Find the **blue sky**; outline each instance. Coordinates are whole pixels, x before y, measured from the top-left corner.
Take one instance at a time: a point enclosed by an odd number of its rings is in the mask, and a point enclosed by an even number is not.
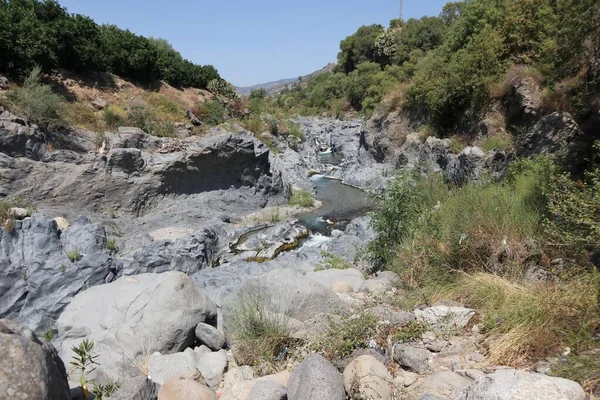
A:
[[[362,25],[380,23],[387,26],[389,20],[398,16],[398,0],[306,0],[302,1],[274,0],[253,1],[243,0],[173,0],[169,1],[147,0],[58,0],[72,13],[80,13],[92,18],[98,23],[110,23],[139,34],[167,39],[183,56],[198,64],[213,64],[223,77],[238,86],[246,86],[284,78],[290,78],[310,73],[335,60],[339,47],[339,42]],[[448,0],[404,0],[405,18],[437,15]]]

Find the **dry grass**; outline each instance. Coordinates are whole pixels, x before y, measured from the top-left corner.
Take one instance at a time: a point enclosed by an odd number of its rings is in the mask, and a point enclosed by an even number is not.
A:
[[[506,152],[511,151],[514,147],[513,141],[513,137],[509,133],[505,131],[497,131],[497,133],[486,136],[478,140],[475,145],[479,147],[486,152],[493,150],[502,150]]]
[[[140,355],[135,354],[128,348],[122,344],[120,344],[121,350],[126,359],[128,360],[129,364],[137,369],[143,374],[148,377],[149,373],[149,368],[148,364],[150,356],[153,352],[150,345],[142,344],[142,354]]]
[[[584,274],[561,284],[525,282],[516,283],[495,275],[484,273],[470,275],[464,275],[449,289],[443,290],[438,294],[438,298],[452,298],[476,310],[481,314],[487,336],[488,358],[491,363],[515,366],[550,355],[561,353],[568,347],[576,353],[584,350],[594,343],[594,334],[600,326],[600,319],[598,299],[598,273]]]
[[[523,80],[527,78],[533,79],[539,86],[544,82],[543,76],[540,72],[533,68],[528,66],[518,65],[514,65],[508,69],[503,79],[490,87],[490,93],[493,98],[498,99],[505,98],[510,92],[515,82]]]

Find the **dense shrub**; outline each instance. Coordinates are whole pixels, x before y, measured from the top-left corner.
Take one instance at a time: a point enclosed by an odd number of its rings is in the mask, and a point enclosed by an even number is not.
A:
[[[60,108],[64,101],[61,96],[53,92],[50,86],[41,83],[40,79],[41,69],[38,67],[34,67],[30,74],[25,80],[23,86],[9,92],[7,96],[28,119],[45,129],[53,129],[62,126],[64,122],[60,112]]]
[[[289,201],[290,206],[311,207],[314,205],[314,200],[310,191],[306,190],[297,190],[293,192],[293,193]]]
[[[39,65],[46,71],[58,67],[82,72],[91,71],[100,71],[111,72],[126,78],[147,82],[157,79],[162,79],[175,86],[191,86],[205,89],[209,82],[220,77],[214,67],[196,65],[185,59],[164,40],[143,37],[121,29],[113,25],[98,25],[88,17],[76,14],[71,14],[55,0],[8,0],[0,3],[0,71],[7,73],[18,79],[23,79],[34,66]]]
[[[218,125],[224,122],[225,114],[225,109],[222,104],[216,101],[205,101],[196,108],[194,114],[199,118],[205,123],[209,125]]]

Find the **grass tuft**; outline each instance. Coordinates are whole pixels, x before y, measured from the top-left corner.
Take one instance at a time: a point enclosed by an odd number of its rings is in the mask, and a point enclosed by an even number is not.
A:
[[[289,205],[293,206],[297,206],[306,208],[313,207],[314,203],[314,200],[310,191],[306,190],[295,190],[292,195],[289,201]]]

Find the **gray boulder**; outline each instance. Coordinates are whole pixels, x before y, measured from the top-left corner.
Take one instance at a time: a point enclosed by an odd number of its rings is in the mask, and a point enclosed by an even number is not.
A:
[[[288,384],[288,400],[345,400],[345,395],[344,383],[342,375],[334,365],[318,354],[314,353],[306,357],[295,369],[289,379]]]
[[[504,151],[498,150],[493,150],[487,153],[483,152],[479,147],[467,147],[456,157],[451,160],[447,166],[448,177],[455,185],[463,185],[470,182],[478,182],[491,180],[497,181],[504,177],[507,171],[508,163],[508,158]]]
[[[0,317],[12,319],[36,331],[44,331],[54,325],[55,320],[68,304],[71,298],[81,291],[92,286],[105,283],[107,279],[120,274],[121,263],[112,256],[107,248],[105,228],[101,223],[92,223],[82,216],[63,234],[59,233],[56,221],[47,218],[40,214],[35,214],[30,218],[15,222],[15,230],[10,233],[0,229]],[[69,255],[74,256],[76,252],[80,253],[78,259],[69,260]]]
[[[71,398],[65,367],[63,363],[52,346],[41,342],[32,331],[8,320],[0,320],[0,397],[7,399],[21,399],[62,400]]]
[[[290,249],[298,246],[300,238],[308,236],[308,229],[301,225],[288,222],[283,222],[276,225],[261,232],[250,235],[243,243],[236,245],[236,250],[249,252],[248,260],[256,260],[260,262],[273,259],[283,250]]]
[[[218,249],[218,236],[212,229],[205,229],[190,235],[174,240],[158,240],[146,245],[141,249],[123,261],[123,273],[126,275],[134,275],[142,273],[160,273],[170,271],[176,271],[183,272],[189,275],[211,266]]]
[[[472,384],[453,393],[450,399],[455,400],[577,400],[585,400],[586,396],[584,391],[578,383],[563,378],[551,377],[542,374],[511,369],[500,369],[495,372],[480,378]]]
[[[62,341],[61,354],[64,359],[71,359],[71,347],[80,343],[83,339],[94,340],[100,366],[94,373],[106,375],[110,379],[117,380],[125,376],[134,376],[138,374],[132,365],[146,357],[148,353],[156,351],[167,354],[179,352],[193,345],[195,338],[195,328],[199,322],[216,320],[216,306],[202,292],[187,275],[179,272],[167,272],[162,274],[143,274],[132,277],[123,277],[112,283],[91,288],[75,296],[57,321],[58,333]]]
[[[115,148],[110,150],[107,156],[107,166],[111,172],[122,172],[127,174],[131,174],[135,172],[140,172],[144,167],[145,163],[140,149],[130,148],[125,149],[121,148]]]
[[[527,124],[532,122],[538,118],[541,112],[542,106],[542,89],[538,83],[531,77],[527,77],[523,78],[517,77],[510,84],[510,89],[507,95],[507,119],[513,124]]]
[[[156,384],[143,375],[130,378],[126,378],[120,381],[120,387],[110,397],[111,400],[158,400],[158,390]]]
[[[266,307],[275,313],[283,314],[301,321],[305,321],[319,314],[340,314],[348,311],[348,307],[332,290],[290,269],[276,269],[256,278],[251,279],[239,289],[241,293],[250,295],[254,293],[262,296]]]
[[[278,383],[270,380],[260,380],[253,386],[252,390],[246,400],[287,400],[287,391],[285,387]]]
[[[421,374],[427,372],[431,369],[431,362],[434,355],[427,350],[415,347],[409,344],[398,343],[394,345],[393,356],[394,361],[398,362],[402,367],[414,372]]]
[[[209,347],[212,350],[217,351],[221,349],[225,344],[225,337],[218,329],[211,325],[204,323],[199,323],[196,328],[195,331],[196,338],[202,343]]]
[[[351,268],[343,270],[332,269],[314,272],[307,274],[307,276],[325,286],[330,287],[335,283],[343,282],[349,284],[354,292],[358,292],[365,280],[361,272],[355,269]]]
[[[164,384],[168,379],[174,376],[185,377],[193,377],[198,371],[196,364],[201,353],[193,351],[190,347],[183,352],[162,355],[159,353],[152,354],[148,359],[148,379],[160,385]]]
[[[433,329],[438,330],[449,331],[455,329],[461,329],[466,327],[475,314],[474,310],[463,307],[440,305],[434,305],[436,306],[426,308],[422,310],[415,310],[414,313],[418,321],[424,322],[430,325]]]
[[[429,375],[418,381],[408,389],[408,392],[416,398],[421,398],[418,396],[431,395],[437,396],[440,398],[448,398],[452,393],[469,385],[472,381],[451,371],[443,371],[432,375]]]
[[[522,136],[517,137],[516,150],[518,156],[528,156],[536,154],[551,154],[561,158],[573,158],[579,149],[578,139],[582,139],[583,133],[570,114],[565,112],[555,112],[542,118]]]
[[[0,74],[0,90],[7,90],[9,86],[9,81],[5,76],[1,76]]]
[[[223,379],[227,366],[227,353],[223,350],[218,352],[214,352],[201,354],[198,358],[197,365],[198,370],[201,372],[207,386],[213,389],[217,388],[219,384]]]

